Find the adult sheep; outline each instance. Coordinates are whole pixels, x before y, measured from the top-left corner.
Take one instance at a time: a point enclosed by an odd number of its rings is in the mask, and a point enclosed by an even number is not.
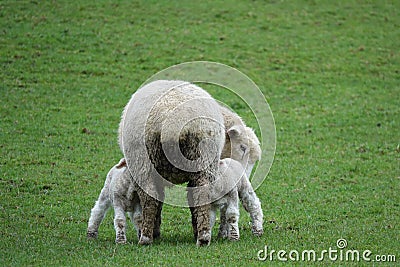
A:
[[[139,244],[151,244],[154,237],[158,237],[161,220],[161,210],[164,197],[164,189],[166,185],[180,184],[188,182],[188,201],[191,208],[193,229],[198,246],[208,245],[211,239],[210,220],[209,216],[211,199],[208,185],[217,178],[218,164],[225,140],[224,121],[219,105],[207,92],[195,85],[181,81],[169,81],[161,80],[149,83],[138,90],[132,97],[124,109],[119,130],[119,143],[131,172],[135,173],[135,182],[139,185],[138,193],[143,210],[143,219]]]

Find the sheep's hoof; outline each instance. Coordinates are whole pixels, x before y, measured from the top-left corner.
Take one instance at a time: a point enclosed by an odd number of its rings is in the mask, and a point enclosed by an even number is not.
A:
[[[93,232],[88,231],[87,234],[87,238],[92,239],[96,239],[98,235],[98,232],[97,231]]]
[[[200,237],[197,240],[196,244],[198,247],[201,246],[209,246],[210,244],[211,239],[211,235],[210,232],[204,231],[202,233],[198,235]]]
[[[154,231],[153,234],[153,239],[160,239],[161,237],[160,231]]]
[[[139,240],[139,245],[148,245],[152,244],[152,241],[154,241],[150,238],[143,235],[142,234]]]

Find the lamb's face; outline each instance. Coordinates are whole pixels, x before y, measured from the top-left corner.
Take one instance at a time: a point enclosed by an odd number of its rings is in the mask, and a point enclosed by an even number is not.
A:
[[[249,178],[255,164],[261,157],[261,150],[259,142],[257,137],[252,129],[248,127],[235,125],[228,129],[227,134],[228,135],[226,143],[221,158],[227,158],[229,157],[238,161],[242,164],[246,171],[246,174]]]

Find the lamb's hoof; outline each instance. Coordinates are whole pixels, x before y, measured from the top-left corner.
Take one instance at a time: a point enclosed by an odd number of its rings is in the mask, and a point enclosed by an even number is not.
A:
[[[98,235],[98,234],[97,230],[96,232],[92,232],[88,231],[87,234],[87,238],[90,239],[96,239]]]
[[[230,241],[238,241],[239,240],[239,236],[229,236],[228,239]]]
[[[154,241],[150,238],[143,235],[142,234],[139,240],[139,245],[148,245],[152,244],[152,241]]]
[[[116,238],[115,243],[120,244],[126,244],[127,242],[126,237],[125,237],[120,236]]]
[[[258,237],[261,237],[262,236],[264,232],[262,227],[253,226],[252,229],[253,236],[254,235]]]
[[[218,236],[216,237],[224,239],[228,237],[228,231],[227,227],[220,227],[218,234]]]
[[[204,231],[202,233],[198,235],[200,237],[197,240],[196,244],[198,247],[203,246],[209,246],[210,244],[211,239],[211,235],[210,232]]]
[[[239,231],[238,226],[231,225],[230,228],[230,230],[228,235],[228,239],[231,241],[238,241],[239,239]]]
[[[228,237],[228,240],[233,241],[238,241],[239,239],[239,234],[236,232],[232,232],[234,233],[230,233]]]
[[[226,239],[228,236],[226,232],[219,232],[217,236],[217,238],[222,239]]]

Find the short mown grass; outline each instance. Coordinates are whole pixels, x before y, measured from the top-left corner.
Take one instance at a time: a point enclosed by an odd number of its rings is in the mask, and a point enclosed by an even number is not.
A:
[[[349,250],[371,250],[373,255],[394,255],[399,263],[400,235],[399,227],[400,215],[400,100],[400,5],[398,1],[229,1],[0,1],[0,52],[1,57],[0,112],[0,266],[107,266],[142,265],[187,266],[230,265],[234,266],[271,265],[269,261],[259,262],[256,253],[267,245],[271,250],[323,250],[335,247],[339,237],[347,240]],[[237,243],[214,239],[208,248],[197,248],[193,239],[189,213],[187,209],[165,205],[163,211],[162,238],[149,247],[138,246],[133,227],[129,228],[127,245],[115,245],[111,211],[101,226],[98,240],[89,242],[85,235],[90,210],[99,193],[108,170],[121,156],[115,137],[122,109],[138,86],[156,72],[175,64],[195,60],[215,61],[235,67],[249,76],[259,86],[269,103],[275,118],[277,137],[275,160],[270,172],[257,193],[261,200],[265,217],[265,235],[258,239],[251,235],[248,215],[243,210],[240,221],[241,239]],[[258,127],[246,107],[228,94],[218,94],[214,96],[229,104],[253,127]],[[323,263],[341,265],[372,263],[331,261],[327,257]],[[302,265],[310,262],[288,261]],[[273,264],[281,263],[275,256]]]

